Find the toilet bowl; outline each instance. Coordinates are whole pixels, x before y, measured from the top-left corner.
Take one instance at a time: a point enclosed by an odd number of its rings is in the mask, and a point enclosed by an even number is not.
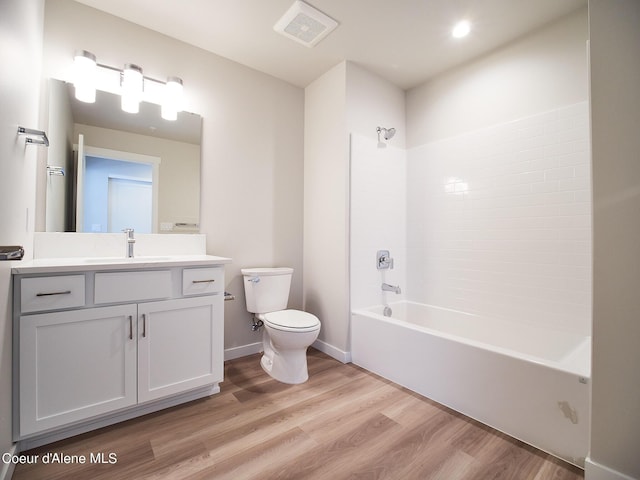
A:
[[[321,326],[318,317],[303,311],[286,309],[293,269],[289,268],[254,268],[241,270],[244,280],[247,310],[264,323],[263,344],[264,353],[261,359],[261,365],[264,371],[278,381],[289,384],[299,384],[308,380],[308,373],[306,353],[308,348],[318,337]]]
[[[292,310],[285,310],[264,314],[259,314],[258,318],[264,321],[263,342],[264,353],[260,363],[264,370],[275,379],[285,383],[293,384],[304,383],[308,378],[307,360],[306,356],[307,348],[317,339],[320,329],[320,321],[313,315],[302,311]]]

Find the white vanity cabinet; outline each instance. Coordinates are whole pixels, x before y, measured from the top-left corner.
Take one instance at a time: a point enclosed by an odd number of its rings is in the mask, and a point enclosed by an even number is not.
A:
[[[135,329],[136,305],[126,305],[30,315],[20,317],[20,432],[22,436],[57,427],[133,405],[137,404],[136,383],[136,337],[129,333]]]
[[[58,271],[54,274],[14,274],[14,438],[29,448],[128,418],[218,392],[223,376],[223,334],[224,270],[222,265],[198,265],[127,269],[89,270],[69,272]]]
[[[223,376],[223,348],[221,335],[223,331],[223,318],[219,313],[222,309],[223,295],[209,296],[147,303],[138,305],[138,402],[144,402],[160,398],[187,390],[221,381]]]

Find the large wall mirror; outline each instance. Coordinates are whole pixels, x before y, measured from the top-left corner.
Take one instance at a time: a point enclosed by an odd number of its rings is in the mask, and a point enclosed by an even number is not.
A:
[[[48,135],[51,144],[47,151],[46,184],[38,184],[38,196],[44,216],[41,228],[47,231],[118,232],[128,226],[141,233],[197,233],[199,229],[201,139],[202,121],[200,115],[180,111],[177,121],[168,121],[161,118],[159,105],[142,102],[138,114],[124,113],[120,107],[120,96],[98,90],[96,103],[90,104],[75,100],[73,86],[60,80],[50,79],[48,85]]]

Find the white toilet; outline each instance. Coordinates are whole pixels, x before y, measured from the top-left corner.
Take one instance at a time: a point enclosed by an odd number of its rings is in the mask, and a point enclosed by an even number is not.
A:
[[[305,382],[308,378],[306,350],[318,337],[321,325],[319,319],[310,313],[297,310],[287,309],[288,299],[293,268],[280,267],[282,268],[249,268],[240,270],[243,275],[247,310],[264,323],[263,340],[264,355],[261,360],[261,366],[271,377],[283,383],[296,384]]]

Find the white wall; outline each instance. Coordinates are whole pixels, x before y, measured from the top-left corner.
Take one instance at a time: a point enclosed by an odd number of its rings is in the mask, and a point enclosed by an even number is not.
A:
[[[346,118],[346,63],[342,62],[305,88],[304,160],[304,309],[316,315],[322,324],[318,340],[334,348],[334,356],[346,358],[348,348],[348,320],[349,316],[348,287],[348,137]]]
[[[41,86],[42,25],[44,12],[43,1],[3,0],[0,4],[0,63],[11,68],[4,68],[0,80],[0,168],[2,172],[0,176],[0,245],[23,245],[26,249],[26,258],[31,258],[35,212],[35,172],[38,146],[25,146],[24,139],[16,135],[18,125],[40,129],[38,111]],[[11,408],[12,352],[12,338],[10,269],[16,262],[0,261],[0,455],[12,450],[12,412]],[[0,478],[8,477],[10,466],[0,462]]]
[[[350,293],[351,309],[400,300],[404,295],[382,292],[380,284],[384,282],[406,288],[406,207],[405,150],[406,136],[404,91],[352,62],[348,62],[346,82],[347,88],[347,119],[348,129],[351,133],[350,156]],[[389,250],[395,262],[394,270],[378,271],[375,263],[377,250]],[[396,134],[388,141],[385,149],[377,148],[377,127],[396,128]]]
[[[556,329],[587,336],[591,333],[591,207],[588,126],[588,106],[587,101],[532,116],[472,131],[408,150],[407,171],[408,219],[407,224],[409,276],[407,293],[410,300],[506,320],[516,323],[533,324],[552,330]]]
[[[582,9],[499,50],[449,72],[407,92],[408,164],[408,262],[415,267],[409,270],[407,293],[411,300],[566,330],[585,335],[590,333],[591,248],[590,183],[587,104],[586,9]]]
[[[406,153],[404,149],[391,146],[384,148],[377,148],[378,141],[352,132],[351,139],[350,231],[350,267],[351,310],[374,305],[387,304],[405,299],[407,288],[407,271],[413,267],[408,264],[406,251],[407,239],[407,201]],[[394,269],[377,270],[376,255],[379,250],[388,250],[394,261]],[[381,288],[382,283],[400,286],[403,293],[383,292]]]
[[[351,62],[342,62],[305,88],[305,160],[304,183],[305,208],[304,215],[305,309],[319,316],[322,324],[319,340],[326,346],[325,351],[343,360],[348,360],[350,311],[349,297],[349,132],[357,132],[371,138],[376,138],[376,126],[395,127],[399,132],[394,140],[404,146],[404,94],[402,90]]]
[[[411,148],[439,139],[555,109],[559,106],[574,104],[587,99],[587,65],[586,61],[587,19],[587,9],[581,9],[562,19],[472,62],[459,67],[407,92],[407,146]]]
[[[396,128],[396,135],[386,143],[397,148],[405,148],[406,142],[407,128],[405,124],[405,91],[352,62],[346,62],[346,70],[347,130],[377,140],[376,127]]]
[[[236,295],[236,300],[225,304],[225,348],[232,348],[260,342],[260,334],[249,331],[250,316],[246,311],[240,268],[259,266],[289,266],[295,269],[290,299],[291,307],[300,307],[302,303],[303,140],[304,93],[302,89],[202,50],[69,0],[47,0],[45,18],[44,76],[69,80],[73,53],[77,48],[93,52],[101,63],[119,67],[130,61],[140,65],[148,76],[161,79],[169,75],[178,75],[183,79],[185,88],[185,110],[200,114],[203,119],[201,183],[201,233],[207,234],[207,253],[232,257],[234,262],[226,267],[226,289]]]
[[[604,480],[640,478],[639,446],[640,442],[640,326],[640,296],[638,290],[640,283],[640,127],[640,3],[636,0],[589,0],[591,98],[594,240],[593,365],[592,396],[591,449],[586,468],[586,480]]]

